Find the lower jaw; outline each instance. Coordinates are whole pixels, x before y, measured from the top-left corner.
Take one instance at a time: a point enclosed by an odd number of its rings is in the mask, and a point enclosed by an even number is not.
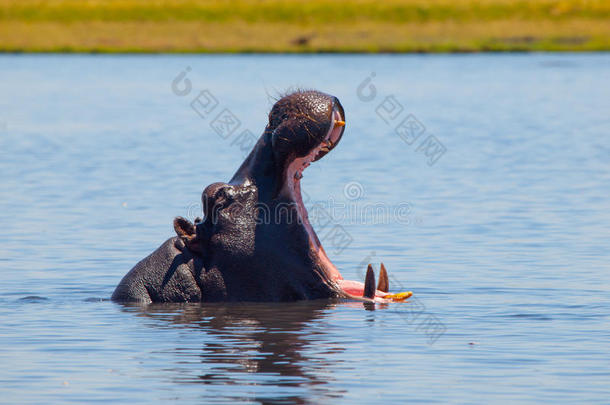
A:
[[[361,282],[343,279],[342,275],[326,254],[322,245],[319,241],[309,221],[307,211],[303,203],[300,186],[300,179],[295,179],[288,191],[290,195],[286,196],[296,203],[299,219],[305,228],[308,234],[310,247],[313,251],[318,260],[318,264],[324,273],[323,278],[327,279],[331,289],[335,290],[340,296],[347,298],[360,298],[364,296],[365,284]],[[384,297],[389,294],[376,289],[372,300],[376,302],[385,302]]]
[[[289,191],[290,193],[289,197],[296,203],[300,222],[305,228],[308,235],[310,248],[313,250],[314,254],[318,259],[319,264],[325,273],[326,278],[333,282],[336,282],[343,279],[339,271],[333,263],[329,259],[312,226],[309,221],[307,209],[304,205],[301,192],[300,179],[294,179],[292,186]]]
[[[364,283],[356,281],[350,280],[346,280],[342,279],[335,281],[338,286],[342,292],[348,296],[358,297],[362,297],[364,293]],[[378,290],[374,293],[376,298],[382,298],[388,294]]]

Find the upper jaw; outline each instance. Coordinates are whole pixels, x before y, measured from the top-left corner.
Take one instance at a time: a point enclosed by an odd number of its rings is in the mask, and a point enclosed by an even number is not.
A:
[[[298,185],[303,176],[303,172],[311,163],[320,159],[332,150],[337,144],[343,135],[345,124],[342,107],[333,104],[329,127],[322,141],[305,156],[294,159],[286,168],[284,180],[280,194],[290,199],[295,199],[295,194],[300,194],[300,188]],[[299,193],[295,193],[295,187],[299,189]]]
[[[311,163],[320,159],[333,149],[341,138],[344,129],[345,123],[338,109],[334,108],[333,111],[329,128],[322,142],[317,146],[307,155],[303,157],[295,159],[289,166],[287,180],[299,181],[303,177],[302,173]]]
[[[318,147],[313,161],[316,161],[320,159],[333,149],[337,144],[341,138],[344,130],[345,124],[344,118],[340,110],[336,107],[334,107],[332,112],[331,121],[328,131],[325,137],[321,143]]]

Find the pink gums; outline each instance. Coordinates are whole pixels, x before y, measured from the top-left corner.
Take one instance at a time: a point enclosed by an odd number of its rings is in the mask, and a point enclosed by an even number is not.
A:
[[[287,168],[286,182],[281,193],[296,201],[298,213],[301,221],[307,231],[311,248],[317,255],[320,264],[330,279],[337,284],[340,289],[348,295],[356,297],[362,297],[364,293],[364,283],[356,281],[345,280],[337,268],[330,260],[315,233],[309,221],[307,211],[303,203],[301,192],[300,183],[304,169],[307,168],[317,155],[327,141],[337,142],[341,132],[341,127],[335,126],[334,121],[343,119],[340,114],[336,109],[333,113],[333,122],[323,142],[311,151],[307,156],[295,159]],[[376,289],[375,300],[382,300],[388,293]]]

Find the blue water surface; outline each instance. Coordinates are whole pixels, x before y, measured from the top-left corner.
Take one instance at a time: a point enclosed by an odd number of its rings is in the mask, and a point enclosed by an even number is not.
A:
[[[13,403],[177,402],[184,403],[491,403],[608,403],[610,391],[610,54],[490,54],[482,55],[133,56],[0,55],[0,402]],[[365,264],[384,262],[390,273],[392,291],[414,290],[411,302],[372,309],[359,303],[325,302],[273,304],[155,305],[144,308],[114,304],[108,300],[117,282],[137,262],[173,234],[172,217],[200,215],[200,193],[207,184],[228,180],[242,161],[252,138],[262,133],[273,98],[292,87],[315,88],[337,96],[345,108],[347,125],[344,139],[332,153],[306,170],[303,182],[308,206],[320,214],[314,225],[328,253],[346,278],[362,280]]]

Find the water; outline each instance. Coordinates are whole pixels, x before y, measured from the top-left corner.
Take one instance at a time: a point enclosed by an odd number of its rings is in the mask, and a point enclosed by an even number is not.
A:
[[[521,55],[406,56],[0,56],[0,392],[5,403],[170,402],[362,403],[369,402],[607,402],[610,397],[610,212],[610,54],[531,54]],[[228,180],[244,157],[237,136],[246,128],[258,136],[263,130],[271,96],[291,86],[313,87],[339,96],[346,110],[348,127],[339,148],[306,170],[303,185],[312,203],[321,202],[331,221],[315,226],[330,255],[346,278],[362,279],[364,263],[384,261],[392,277],[390,288],[414,290],[416,300],[373,310],[358,303],[330,302],[283,304],[130,307],[107,301],[122,275],[173,233],[171,223],[174,215],[197,216],[200,193],[211,182]],[[226,107],[241,122],[238,131],[224,139],[209,127],[215,115]],[[213,116],[199,117],[189,105],[206,88],[218,102]],[[410,113],[426,130],[415,142],[416,131],[405,135],[409,145],[393,129]],[[427,139],[439,140],[447,151],[442,156],[420,145]],[[189,67],[190,94],[180,80],[172,91],[172,81]]]

